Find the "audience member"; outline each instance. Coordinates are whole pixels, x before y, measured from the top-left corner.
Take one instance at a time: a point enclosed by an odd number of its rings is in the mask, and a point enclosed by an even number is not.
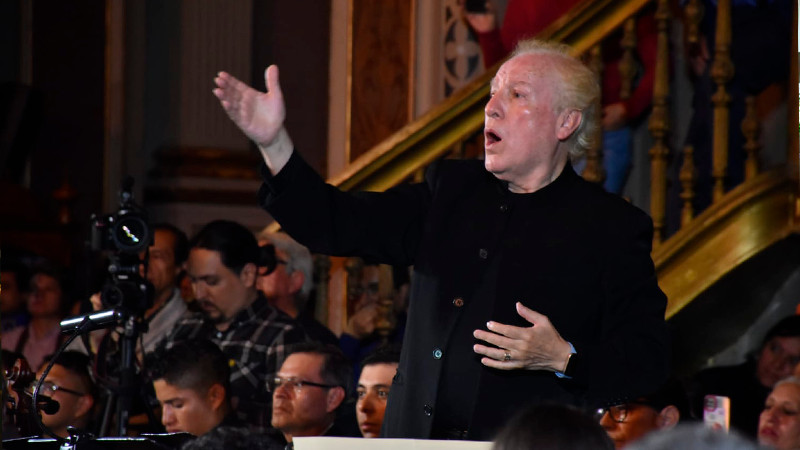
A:
[[[13,328],[23,326],[27,324],[29,319],[25,307],[26,286],[28,285],[27,274],[27,268],[11,254],[7,255],[4,251],[0,265],[0,332],[4,333]]]
[[[700,423],[693,424],[681,424],[674,428],[656,433],[652,433],[628,447],[628,450],[668,450],[683,449],[706,450],[756,450],[760,448],[755,443],[748,440],[732,429],[728,433],[713,430]]]
[[[631,126],[644,118],[652,102],[657,48],[657,28],[654,15],[654,8],[649,8],[637,17],[636,28],[636,64],[633,89],[625,99],[621,96],[622,80],[620,66],[624,53],[622,46],[623,31],[620,27],[603,40],[601,53],[603,61],[602,88],[603,164],[605,171],[604,187],[607,191],[619,194],[623,190],[632,163],[631,136]],[[502,60],[514,49],[518,41],[535,36],[577,4],[578,0],[564,0],[557,2],[538,0],[510,0],[507,5],[502,27],[498,29],[494,12],[489,1],[487,13],[465,13],[465,17],[472,28],[476,31],[486,67],[490,67]]]
[[[758,442],[762,445],[781,450],[800,449],[800,378],[791,376],[776,383],[772,391],[767,398],[763,410],[760,415],[758,430]]]
[[[337,411],[348,397],[351,377],[350,364],[337,347],[316,343],[306,343],[294,346],[275,377],[269,383],[269,388],[273,395],[272,418],[272,425],[282,433],[287,443],[291,443],[294,437],[317,436],[348,436],[347,428],[337,421]]]
[[[492,450],[520,450],[535,449],[540,450],[569,450],[573,449],[594,450],[609,450],[615,448],[600,425],[589,416],[570,406],[550,404],[542,404],[527,409],[518,414],[504,427],[495,440]]]
[[[756,358],[749,358],[741,365],[709,368],[695,375],[689,388],[694,414],[698,417],[702,417],[704,395],[714,395],[730,397],[730,426],[755,440],[759,421],[759,415],[763,409],[765,399],[776,382],[792,374],[794,368],[800,360],[800,316],[790,316],[781,320],[766,333]]]
[[[277,265],[273,271],[266,275],[259,274],[257,281],[257,287],[265,296],[270,304],[296,320],[303,328],[311,339],[327,344],[338,345],[338,339],[330,330],[314,318],[313,314],[307,310],[306,305],[313,287],[313,263],[311,254],[308,249],[300,244],[284,233],[272,233],[263,230],[259,235],[259,245],[269,244],[274,245]]]
[[[288,316],[269,305],[266,299],[256,288],[257,268],[262,264],[263,256],[253,234],[239,223],[221,220],[208,223],[191,241],[187,270],[202,312],[184,316],[164,342],[168,348],[178,341],[190,339],[211,339],[231,361],[230,397],[238,416],[256,431],[266,431],[269,427],[269,414],[271,410],[271,398],[266,389],[267,380],[273,379],[276,371],[285,360],[285,345],[306,341],[306,335]]]
[[[230,389],[229,384],[230,370],[228,359],[218,347],[210,341],[204,339],[179,342],[167,350],[161,349],[148,356],[146,365],[162,411],[161,420],[167,432],[185,432],[198,436],[202,435],[219,426],[245,426],[232,412],[229,395]]]
[[[2,336],[2,348],[22,353],[32,368],[39,367],[47,354],[54,354],[61,342],[60,322],[67,304],[62,275],[55,267],[42,265],[32,270],[32,275],[30,279],[30,291],[27,297],[27,311],[31,318],[28,326],[20,326],[4,332]]]
[[[54,414],[42,413],[42,423],[60,437],[64,438],[69,437],[67,427],[72,426],[82,430],[88,430],[92,419],[96,396],[93,382],[89,373],[90,361],[87,355],[79,352],[65,351],[59,355],[41,387],[40,394],[47,396],[59,403],[58,411]],[[37,374],[37,378],[41,378],[47,363],[51,360],[49,355],[44,360]]]
[[[393,378],[396,373],[399,362],[400,353],[398,349],[390,347],[381,347],[362,361],[362,370],[357,385],[356,416],[361,434],[366,438],[375,438],[379,436],[387,402]]]
[[[254,433],[242,428],[236,427],[218,426],[207,433],[195,439],[190,440],[181,446],[181,450],[284,450],[284,445],[265,435]]]
[[[689,418],[689,411],[687,394],[679,382],[671,378],[655,393],[641,397],[631,402],[606,408],[601,416],[600,423],[613,441],[617,449],[622,448],[654,431],[665,430],[673,428],[681,421]]]

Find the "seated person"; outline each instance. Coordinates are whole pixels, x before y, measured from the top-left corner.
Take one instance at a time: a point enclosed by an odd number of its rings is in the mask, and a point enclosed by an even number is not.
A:
[[[272,418],[272,425],[281,432],[287,443],[291,443],[293,437],[316,436],[350,436],[345,426],[337,420],[337,411],[348,396],[351,377],[351,365],[338,348],[318,343],[300,343],[290,348],[290,353],[278,371],[276,376],[267,385],[273,395]]]
[[[262,276],[264,270],[260,269],[256,283],[258,288],[265,296],[270,304],[290,316],[302,326],[311,340],[334,345],[338,345],[338,338],[326,327],[321,323],[307,310],[306,305],[313,287],[313,262],[311,254],[308,249],[294,240],[285,233],[274,233],[263,231],[259,234],[259,245],[269,244],[274,245],[277,265],[271,273]]]
[[[674,379],[670,379],[660,388],[655,393],[641,397],[635,401],[610,407],[603,410],[600,423],[613,441],[616,448],[620,449],[654,431],[659,430],[667,430],[675,427],[682,418],[686,420],[689,416],[687,395],[681,384]]]
[[[230,370],[228,359],[216,345],[208,340],[191,340],[178,342],[168,350],[162,348],[148,355],[146,363],[155,392],[162,409],[162,423],[168,432],[185,432],[198,436],[203,435],[221,424],[232,426],[245,426],[232,412],[229,395],[229,384]]]
[[[67,295],[64,288],[64,280],[60,271],[54,267],[42,265],[32,270],[29,293],[26,300],[27,310],[30,317],[30,321],[27,326],[20,326],[3,332],[2,339],[2,348],[23,354],[32,368],[38,368],[42,363],[45,356],[55,353],[61,342],[62,336],[59,323],[64,316]]]
[[[86,354],[73,351],[65,351],[59,355],[42,385],[39,395],[46,396],[59,403],[58,411],[53,414],[42,413],[42,423],[58,436],[64,438],[70,437],[66,427],[73,426],[82,430],[87,430],[91,422],[96,396],[93,382],[89,374],[90,360]],[[41,377],[51,357],[47,355],[37,373],[37,379]]]
[[[690,396],[692,407],[696,417],[702,417],[703,399],[705,395],[717,395],[730,397],[730,426],[755,440],[760,415],[769,392],[778,381],[792,374],[794,368],[800,361],[800,316],[788,316],[780,321],[767,332],[758,351],[756,358],[750,358],[740,365],[710,368],[702,371],[695,376],[690,386]]]
[[[361,434],[366,438],[375,438],[379,436],[385,411],[387,401],[393,378],[397,370],[400,354],[399,350],[391,347],[381,347],[362,361],[362,369],[357,386],[356,416]]]
[[[15,254],[3,249],[3,255],[2,264],[0,264],[0,285],[3,287],[0,290],[0,331],[5,332],[13,328],[26,325],[28,321],[28,315],[25,309],[25,289],[27,285],[27,270],[22,262]]]
[[[800,379],[793,376],[779,381],[768,396],[760,416],[758,431],[758,443],[764,446],[781,450],[795,449],[800,448]]]
[[[602,428],[592,418],[573,407],[565,405],[549,404],[541,404],[524,410],[513,418],[496,437],[492,450],[525,450],[529,449],[550,450],[573,449],[596,450],[612,450],[614,446]]]

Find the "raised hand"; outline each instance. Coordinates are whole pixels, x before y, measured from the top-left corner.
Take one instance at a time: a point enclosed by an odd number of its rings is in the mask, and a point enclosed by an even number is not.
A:
[[[562,338],[547,317],[528,308],[518,302],[516,305],[517,313],[533,325],[527,328],[501,324],[496,322],[487,322],[488,331],[482,330],[475,330],[473,334],[475,338],[482,340],[495,347],[475,343],[473,350],[477,353],[486,356],[480,360],[485,366],[506,370],[518,369],[539,370],[547,370],[557,372],[562,372],[566,369],[567,356],[571,350],[569,343]]]
[[[285,106],[279,82],[278,66],[272,65],[265,70],[266,93],[258,91],[225,72],[220,72],[214,80],[217,87],[212,91],[219,100],[224,110],[234,123],[243,131],[245,135],[257,144],[263,155],[267,164],[273,173],[277,173],[283,166],[290,156],[293,149],[288,134],[283,126],[286,113]]]

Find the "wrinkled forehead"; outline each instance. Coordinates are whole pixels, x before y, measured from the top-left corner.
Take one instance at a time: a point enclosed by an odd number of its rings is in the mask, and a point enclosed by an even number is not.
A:
[[[556,56],[542,53],[525,53],[527,54],[518,55],[505,62],[498,70],[491,82],[491,87],[496,88],[503,85],[512,84],[533,84],[538,80],[551,80]]]

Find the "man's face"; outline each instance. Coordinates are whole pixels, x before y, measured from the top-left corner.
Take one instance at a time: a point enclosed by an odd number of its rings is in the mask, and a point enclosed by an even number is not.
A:
[[[162,408],[162,423],[165,427],[167,432],[187,432],[193,435],[198,436],[205,434],[220,423],[222,419],[219,415],[219,410],[209,392],[202,393],[190,388],[183,388],[167,383],[163,378],[153,381],[154,390]]]
[[[771,339],[765,344],[760,353],[758,360],[756,375],[763,386],[770,388],[774,386],[778,381],[790,375],[793,371],[800,361],[800,337],[776,337]]]
[[[50,415],[42,413],[42,422],[61,437],[69,437],[65,427],[72,425],[81,428],[85,427],[94,399],[88,392],[88,387],[84,385],[80,377],[56,363],[49,372],[42,389],[39,393],[50,397],[59,403],[59,410],[54,414]],[[47,388],[53,385],[57,386],[55,391]],[[37,379],[41,377],[42,369],[37,374]]]
[[[187,263],[187,272],[192,282],[195,296],[205,315],[212,321],[216,323],[229,323],[237,313],[245,308],[252,299],[251,291],[254,286],[255,279],[254,266],[249,264],[237,275],[222,263],[219,252],[201,248],[192,248]]]
[[[333,399],[333,390],[342,388],[326,388],[308,385],[303,385],[299,391],[288,382],[277,387],[273,393],[272,425],[286,435],[295,436],[317,436],[323,434],[332,422],[332,413],[341,402]],[[281,378],[325,384],[320,372],[324,361],[323,356],[309,353],[293,353],[287,357],[277,374]]]
[[[639,439],[650,432],[659,428],[658,424],[659,414],[655,409],[649,406],[635,403],[631,403],[621,408],[614,407],[614,411],[606,411],[602,417],[600,423],[613,441],[617,449],[622,448],[631,443]],[[618,419],[623,418],[620,416],[624,416],[623,422],[618,422],[614,417]]]
[[[556,57],[547,55],[524,54],[507,61],[498,71],[491,83],[491,97],[485,108],[485,168],[499,179],[511,183],[510,188],[525,181],[530,175],[550,170],[557,159],[566,157],[566,147],[559,141],[566,138],[559,135],[559,113],[556,109],[557,92],[560,85],[551,69]]]
[[[298,272],[287,273],[287,263],[289,260],[285,252],[276,248],[276,259],[284,263],[278,263],[274,271],[268,275],[264,276],[258,276],[257,281],[257,289],[261,291],[274,307],[276,303],[276,299],[292,299],[302,286],[302,281],[298,284],[293,275]]]
[[[381,429],[387,401],[393,377],[398,367],[398,363],[382,363],[368,365],[363,368],[358,381],[356,411],[357,419],[360,431],[365,438],[374,438],[378,437]]]
[[[153,244],[149,249],[149,260],[147,274],[147,278],[153,285],[156,297],[160,294],[167,290],[171,291],[175,286],[177,276],[180,272],[180,268],[176,265],[174,252],[175,240],[173,233],[162,229],[157,229],[154,234],[154,240]]]
[[[62,292],[59,282],[54,278],[48,275],[42,274],[35,274],[31,280],[31,289],[29,294],[27,303],[28,311],[33,317],[54,316],[60,315],[61,300]]]

